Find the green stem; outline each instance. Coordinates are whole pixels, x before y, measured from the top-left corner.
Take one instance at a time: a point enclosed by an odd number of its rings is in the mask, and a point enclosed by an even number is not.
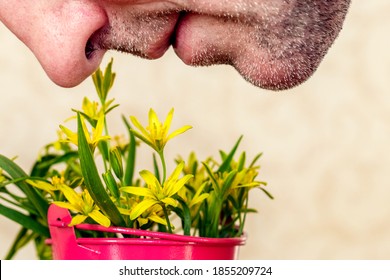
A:
[[[160,157],[163,170],[163,179],[161,183],[161,185],[163,185],[166,179],[166,164],[163,151],[162,151],[158,152],[158,153]]]
[[[219,231],[220,219],[222,208],[223,201],[218,197],[216,197],[216,201],[214,202],[216,206],[214,209],[214,214],[212,228],[212,237],[219,237]]]
[[[239,229],[238,236],[241,236],[243,234],[246,218],[247,211],[246,211],[248,208],[248,204],[249,200],[248,197],[248,193],[246,194],[245,205],[245,209],[244,207],[245,211],[242,219],[241,214],[240,212],[242,211],[239,212],[239,218],[240,216],[239,221],[240,225]]]
[[[108,136],[109,136],[109,133],[108,128],[106,115],[104,115],[104,127],[105,135]],[[110,160],[108,158],[105,160],[103,156],[103,160],[105,171],[107,172],[109,168],[107,164],[106,160]],[[110,148],[109,141],[105,142],[107,143],[107,151],[109,154]],[[103,101],[102,104],[103,108],[105,108],[105,105]]]
[[[108,128],[106,115],[104,115],[104,127],[105,135],[108,136],[109,136]]]
[[[104,142],[100,142],[98,145],[98,150],[99,148],[101,155],[102,153],[103,164],[105,172],[108,172],[108,168],[107,161],[105,154],[105,148],[101,145],[105,145],[101,143],[103,143]]]
[[[168,213],[166,206],[164,204],[160,205],[162,206],[165,218],[167,222],[168,232],[171,233],[172,233],[172,228],[169,220]]]

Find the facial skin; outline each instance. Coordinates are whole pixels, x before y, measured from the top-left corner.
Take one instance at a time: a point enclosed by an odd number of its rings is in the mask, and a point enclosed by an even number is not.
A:
[[[60,86],[69,87],[76,86],[97,69],[106,50],[113,49],[129,53],[149,59],[156,59],[162,56],[171,45],[179,58],[188,65],[201,66],[216,64],[230,64],[248,81],[257,86],[268,89],[278,90],[290,88],[303,82],[314,72],[341,29],[349,5],[351,0],[33,0],[0,0],[0,20],[22,41],[31,49],[50,78]]]

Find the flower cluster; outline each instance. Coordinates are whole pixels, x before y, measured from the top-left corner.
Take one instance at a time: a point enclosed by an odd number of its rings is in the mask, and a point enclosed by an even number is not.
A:
[[[186,125],[170,133],[174,109],[170,110],[164,121],[160,120],[154,110],[150,109],[148,116],[148,123],[145,127],[135,116],[123,117],[128,139],[110,135],[108,130],[107,115],[117,106],[114,99],[108,100],[108,94],[115,80],[111,60],[104,72],[97,70],[92,77],[95,85],[99,101],[94,101],[84,98],[81,110],[72,110],[77,114],[72,118],[77,124],[76,132],[66,126],[60,125],[58,140],[47,145],[34,165],[30,174],[25,173],[14,161],[0,155],[0,215],[1,214],[21,224],[22,228],[7,257],[11,257],[20,248],[33,239],[43,259],[45,252],[44,239],[48,237],[47,218],[48,205],[53,203],[61,207],[69,209],[73,216],[70,227],[81,223],[96,223],[106,227],[110,225],[167,232],[181,232],[185,235],[209,237],[234,237],[243,235],[246,214],[255,210],[248,207],[249,192],[253,189],[259,189],[272,198],[265,188],[266,183],[256,179],[260,168],[257,162],[261,155],[260,153],[248,164],[245,151],[236,157],[241,136],[229,152],[220,151],[220,161],[210,157],[200,162],[193,151],[185,160],[180,155],[175,159],[176,166],[170,173],[167,169],[165,147],[173,138],[189,130],[191,126]],[[135,164],[137,149],[141,142],[151,147],[153,170],[142,170],[137,172]],[[22,195],[13,192],[9,185],[16,185]],[[2,201],[15,206],[18,210],[7,206]],[[79,232],[81,236],[91,234]]]

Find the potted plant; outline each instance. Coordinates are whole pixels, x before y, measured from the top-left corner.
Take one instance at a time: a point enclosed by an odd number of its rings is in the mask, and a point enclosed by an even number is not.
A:
[[[128,139],[110,135],[108,128],[107,115],[118,106],[113,99],[107,99],[115,79],[111,60],[104,72],[97,70],[92,77],[99,101],[92,101],[85,97],[80,110],[75,110],[76,132],[61,124],[58,140],[45,146],[30,172],[25,172],[12,160],[0,154],[0,214],[18,223],[22,226],[12,245],[6,259],[12,258],[16,252],[29,242],[34,241],[39,259],[189,259],[231,259],[237,257],[238,247],[245,243],[244,227],[247,214],[256,210],[248,207],[248,197],[251,189],[259,189],[272,198],[265,188],[266,183],[256,179],[260,168],[257,164],[260,153],[248,164],[245,152],[236,157],[241,136],[229,152],[220,151],[220,161],[210,157],[200,162],[193,152],[185,159],[179,156],[175,160],[175,169],[167,170],[165,147],[173,138],[189,130],[191,126],[186,126],[169,133],[174,110],[169,112],[164,122],[160,121],[154,110],[150,109],[148,126],[143,126],[135,116],[123,117]],[[153,171],[143,170],[136,176],[136,156],[141,143],[151,147]]]

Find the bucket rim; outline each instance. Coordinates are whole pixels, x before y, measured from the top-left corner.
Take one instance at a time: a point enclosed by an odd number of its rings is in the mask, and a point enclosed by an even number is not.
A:
[[[87,230],[98,231],[131,235],[140,237],[144,237],[152,239],[161,240],[174,241],[178,242],[195,243],[221,245],[244,245],[246,241],[246,233],[239,237],[221,237],[223,238],[215,237],[209,237],[189,236],[180,234],[159,232],[137,229],[113,226],[109,227],[105,227],[100,225],[90,224],[79,224],[74,227],[80,230]]]

